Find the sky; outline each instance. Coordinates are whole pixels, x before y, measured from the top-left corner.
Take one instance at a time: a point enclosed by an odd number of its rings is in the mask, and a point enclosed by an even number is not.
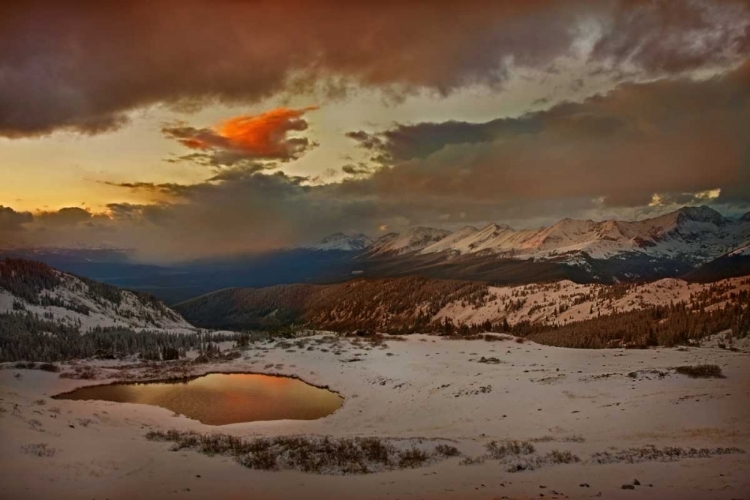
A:
[[[9,2],[0,7],[0,247],[45,247],[128,248],[143,261],[169,261],[267,250],[310,243],[336,232],[364,232],[373,237],[422,225],[451,229],[497,221],[519,228],[543,226],[565,217],[588,219],[645,219],[687,205],[709,205],[732,217],[750,211],[750,0],[497,0],[378,2],[201,0],[94,2],[72,0],[68,2]]]

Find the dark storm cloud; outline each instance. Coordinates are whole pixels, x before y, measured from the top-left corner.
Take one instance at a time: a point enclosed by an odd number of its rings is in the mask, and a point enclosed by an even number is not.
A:
[[[715,66],[736,60],[738,54],[747,56],[750,45],[750,21],[748,17],[748,2],[744,0],[713,0],[691,1],[656,0],[626,0],[619,3],[606,33],[594,46],[593,57],[607,60],[616,66],[634,64],[653,74],[678,73],[708,66]]]
[[[413,125],[397,125],[396,128],[373,134],[362,131],[348,132],[346,136],[357,141],[361,147],[374,151],[377,161],[388,162],[424,158],[441,149],[448,144],[469,144],[487,142],[507,136],[538,132],[542,125],[531,117],[517,119],[500,119],[484,123],[473,123],[454,121],[438,123],[421,123]]]
[[[108,227],[107,223],[111,221],[109,216],[101,214],[95,214],[86,209],[77,207],[65,207],[58,210],[37,212],[33,214],[28,212],[17,212],[12,209],[0,206],[0,248],[31,246],[58,246],[88,244],[102,244],[102,233],[108,231],[116,231],[115,227]]]
[[[74,225],[79,223],[88,221],[92,218],[92,214],[88,210],[77,207],[68,207],[53,211],[47,211],[37,214],[35,218],[39,222],[51,225],[60,226]]]
[[[9,207],[7,207],[0,205],[0,233],[5,232],[9,232],[19,230],[21,229],[23,224],[29,223],[33,221],[33,217],[31,213],[27,212],[18,212]]]
[[[424,195],[456,199],[493,200],[516,199],[520,201],[585,197],[601,198],[607,206],[635,206],[647,204],[654,193],[694,193],[717,188],[738,191],[737,186],[750,186],[748,176],[750,148],[746,133],[750,128],[750,61],[731,72],[702,81],[666,79],[644,84],[622,84],[607,94],[593,97],[579,103],[564,103],[545,111],[478,124],[452,122],[400,125],[390,130],[372,134],[358,134],[358,138],[382,156],[390,159],[390,168],[379,169],[368,181],[368,188],[386,197]],[[348,189],[363,189],[350,183]]]
[[[353,86],[376,87],[394,94],[426,89],[442,94],[475,84],[499,86],[508,78],[509,66],[545,69],[559,56],[569,55],[581,38],[581,23],[596,23],[601,33],[591,63],[604,62],[610,70],[681,71],[727,62],[748,51],[748,6],[745,0],[725,0],[686,2],[615,0],[476,0],[452,2],[224,1],[182,0],[99,2],[75,0],[67,2],[33,1],[4,4],[0,18],[0,137],[38,136],[62,129],[94,134],[115,129],[125,123],[131,110],[157,104],[195,111],[208,102],[247,103],[285,92],[320,86],[333,95],[340,95]]]

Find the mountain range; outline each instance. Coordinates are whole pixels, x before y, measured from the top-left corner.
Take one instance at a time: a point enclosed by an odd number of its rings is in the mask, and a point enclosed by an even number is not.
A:
[[[566,277],[581,281],[597,281],[653,279],[687,274],[717,259],[748,257],[750,241],[750,217],[731,219],[708,207],[685,207],[658,217],[636,221],[607,220],[603,221],[564,219],[551,226],[534,229],[516,230],[506,225],[490,224],[480,228],[467,226],[453,232],[428,227],[414,227],[403,233],[389,233],[364,246],[363,235],[352,236],[352,244],[345,235],[337,235],[337,249],[351,248],[364,270],[376,275],[423,274],[439,277],[498,280],[504,282],[529,281],[522,278],[524,268],[536,279]],[[324,245],[317,245],[316,249],[325,250]]]
[[[676,278],[704,282],[750,274],[750,214],[733,220],[708,207],[687,207],[658,217],[636,221],[609,220],[597,221],[564,219],[548,227],[516,230],[506,225],[490,224],[483,227],[467,226],[451,232],[440,228],[415,227],[400,233],[389,233],[375,239],[361,233],[354,234],[334,233],[316,244],[267,251],[263,253],[215,257],[164,265],[144,264],[125,251],[81,249],[36,249],[0,251],[0,256],[40,260],[60,270],[118,286],[147,292],[172,305],[216,290],[233,287],[262,287],[296,283],[319,284],[344,282],[355,277],[379,278],[407,276],[482,281],[505,286],[568,279],[578,283],[609,283],[619,281],[650,281],[666,278]]]

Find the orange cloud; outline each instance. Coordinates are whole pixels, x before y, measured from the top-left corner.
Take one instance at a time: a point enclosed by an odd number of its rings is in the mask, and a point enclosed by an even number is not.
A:
[[[243,115],[228,119],[221,123],[216,129],[217,133],[228,140],[230,144],[236,148],[253,152],[266,157],[272,157],[283,156],[287,150],[287,133],[295,131],[303,131],[307,129],[307,122],[301,118],[306,112],[318,109],[317,105],[300,109],[278,108],[256,116]]]
[[[257,115],[242,115],[230,118],[211,128],[200,129],[181,125],[163,128],[162,132],[168,137],[175,139],[186,147],[196,150],[207,151],[200,160],[213,166],[231,165],[240,160],[275,160],[288,161],[297,158],[315,144],[304,137],[289,137],[289,133],[306,131],[308,124],[303,115],[309,111],[316,110],[317,105],[299,109],[279,108]],[[190,155],[185,159],[196,160],[195,155]]]
[[[208,149],[209,147],[207,143],[200,139],[194,138],[187,138],[179,140],[180,143],[187,147],[191,149]]]

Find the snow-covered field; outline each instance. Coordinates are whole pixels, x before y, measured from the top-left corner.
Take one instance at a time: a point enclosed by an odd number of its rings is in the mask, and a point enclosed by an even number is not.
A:
[[[414,334],[401,341],[387,340],[387,348],[349,339],[258,344],[236,360],[218,365],[191,365],[193,374],[214,371],[248,371],[294,375],[316,385],[328,385],[346,398],[343,407],[332,416],[314,421],[275,421],[211,427],[156,407],[130,404],[52,400],[49,396],[100,381],[61,379],[56,373],[8,368],[0,371],[0,496],[7,499],[152,498],[366,499],[385,498],[418,499],[586,498],[734,499],[750,497],[750,352],[745,344],[738,353],[713,347],[639,350],[570,350],[512,341],[454,340]],[[465,455],[421,468],[354,476],[313,475],[294,471],[269,472],[246,469],[227,456],[206,456],[190,450],[172,452],[169,444],[145,440],[146,431],[171,429],[218,432],[240,436],[312,435],[447,439]],[[463,458],[480,456],[489,440],[533,440],[539,454],[568,450],[580,458],[580,463],[544,466],[535,470],[510,473],[506,465],[490,459],[476,465],[461,465]],[[591,464],[593,453],[648,446],[692,448],[737,447],[749,452],[665,462]],[[671,367],[711,362],[721,366],[726,379],[694,379],[675,373]],[[115,361],[85,363],[100,366],[104,375],[123,376]],[[55,451],[32,453],[40,443]],[[641,484],[631,489],[621,489],[637,480]]]

